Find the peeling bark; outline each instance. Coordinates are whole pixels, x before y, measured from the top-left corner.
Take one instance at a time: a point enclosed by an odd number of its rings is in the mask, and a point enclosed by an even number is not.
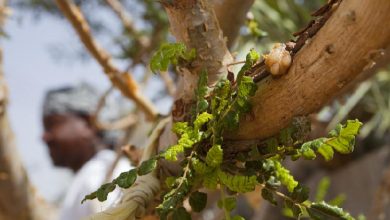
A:
[[[367,0],[358,1],[350,0],[344,0],[326,23],[313,38],[308,40],[306,44],[297,54],[287,75],[277,78],[267,77],[258,84],[259,88],[253,99],[253,112],[250,117],[244,117],[241,121],[239,130],[234,134],[229,134],[229,138],[240,139],[262,139],[272,136],[289,123],[293,117],[307,115],[318,110],[328,102],[361,73],[370,70],[377,59],[384,55],[385,50],[390,44],[390,29],[387,23],[390,19],[390,1],[386,0],[371,1]]]

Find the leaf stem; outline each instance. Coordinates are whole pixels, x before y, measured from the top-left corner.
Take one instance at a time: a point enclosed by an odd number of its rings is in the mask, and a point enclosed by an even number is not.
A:
[[[222,205],[224,212],[225,216],[225,220],[231,220],[230,214],[228,210],[227,211],[226,206],[225,202],[226,204],[225,198],[226,198],[224,190],[225,190],[225,187],[223,186],[222,185],[220,189],[221,193],[221,199]]]

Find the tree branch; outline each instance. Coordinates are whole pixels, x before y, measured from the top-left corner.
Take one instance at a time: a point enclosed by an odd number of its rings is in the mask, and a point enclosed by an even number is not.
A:
[[[239,0],[241,1],[233,0],[214,0],[213,5],[214,3],[214,9],[224,36],[227,38],[227,45],[229,49],[234,45],[235,41],[239,34],[239,30],[245,21],[247,12],[249,11],[251,7],[255,0]]]
[[[177,41],[185,43],[188,48],[195,48],[197,55],[196,59],[187,67],[179,69],[180,76],[176,94],[174,107],[172,113],[174,121],[183,120],[183,117],[187,114],[193,98],[198,79],[198,74],[203,70],[207,70],[209,77],[208,82],[210,86],[214,85],[217,81],[227,73],[227,64],[231,63],[233,59],[227,47],[222,31],[219,26],[215,13],[211,4],[205,0],[178,0],[171,3],[167,1],[162,2],[167,12],[171,27],[171,33],[175,36]]]
[[[350,0],[343,0],[335,12],[313,38],[308,40],[305,46],[298,52],[288,73],[280,78],[267,77],[258,84],[259,88],[253,99],[253,113],[242,119],[237,133],[228,135],[235,139],[261,139],[272,136],[289,123],[293,117],[307,115],[318,110],[340,92],[346,85],[360,74],[372,68],[376,60],[382,56],[384,51],[390,44],[390,29],[386,22],[390,20],[390,2],[386,0],[371,1],[367,0],[358,1]]]
[[[110,56],[106,51],[101,48],[93,38],[88,24],[79,8],[74,4],[72,0],[56,0],[57,5],[72,25],[76,31],[80,39],[86,48],[102,67],[104,71],[114,86],[121,91],[123,95],[133,100],[139,108],[143,110],[149,119],[155,119],[157,115],[157,111],[155,107],[150,100],[143,96],[138,87],[137,82],[133,79],[129,73],[123,73],[115,67]]]

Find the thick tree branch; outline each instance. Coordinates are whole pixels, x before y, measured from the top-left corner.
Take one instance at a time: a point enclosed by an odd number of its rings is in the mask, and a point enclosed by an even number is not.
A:
[[[174,109],[172,113],[174,121],[181,120],[188,112],[188,108],[191,104],[198,78],[198,74],[203,70],[207,70],[209,77],[208,85],[213,85],[222,77],[227,73],[226,65],[232,62],[233,59],[228,49],[213,8],[209,1],[203,0],[178,0],[171,3],[164,1],[163,4],[167,12],[171,27],[171,33],[175,36],[177,41],[185,43],[188,48],[195,48],[197,55],[196,59],[188,66],[179,70],[180,78],[176,93]]]
[[[138,88],[137,82],[133,79],[129,73],[123,73],[115,67],[110,56],[106,51],[101,48],[93,38],[88,24],[79,8],[74,4],[72,0],[56,0],[57,5],[66,17],[70,22],[77,33],[80,39],[90,53],[97,61],[102,67],[104,71],[109,78],[113,85],[121,91],[123,95],[133,100],[139,108],[143,110],[147,116],[151,119],[155,119],[157,115],[157,111],[151,101],[142,95],[142,94]]]
[[[239,34],[239,30],[244,23],[246,18],[246,15],[249,10],[254,2],[254,0],[239,0],[241,1],[233,0],[213,0],[214,9],[224,36],[227,38],[227,44],[229,49],[234,45],[235,41]]]
[[[343,0],[338,8],[322,28],[297,54],[287,75],[277,79],[268,77],[258,84],[259,88],[253,100],[253,114],[242,119],[238,132],[234,135],[234,139],[262,139],[273,135],[288,124],[293,117],[309,114],[318,110],[335,96],[351,81],[364,71],[368,71],[376,60],[382,56],[384,51],[390,44],[390,28],[386,22],[390,20],[390,0],[379,0],[375,1],[367,0],[356,1],[352,0]]]

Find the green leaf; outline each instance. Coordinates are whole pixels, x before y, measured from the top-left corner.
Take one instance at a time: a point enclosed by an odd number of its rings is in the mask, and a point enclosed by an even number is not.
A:
[[[220,145],[213,145],[209,150],[206,156],[206,161],[207,165],[211,167],[215,167],[219,166],[222,162],[223,158],[223,151]]]
[[[166,150],[164,154],[163,154],[165,159],[169,161],[177,161],[177,155],[183,152],[184,152],[184,147],[181,145],[174,145],[172,146],[171,146]]]
[[[194,169],[197,174],[202,175],[206,174],[210,169],[207,167],[208,166],[196,158],[193,158],[191,159],[192,165]]]
[[[184,207],[180,207],[174,211],[172,218],[174,220],[191,220],[191,216],[186,210]]]
[[[85,196],[83,200],[81,202],[82,205],[86,200],[92,200],[96,198],[97,198],[97,192],[96,191],[92,193]]]
[[[216,189],[217,187],[218,181],[218,177],[217,172],[211,172],[213,173],[206,174],[203,180],[203,186],[208,189]]]
[[[119,186],[119,187],[124,188],[128,188],[133,185],[137,177],[137,171],[138,170],[134,169],[127,172],[122,172],[113,182]]]
[[[107,184],[104,184],[97,190],[96,195],[97,199],[101,202],[107,200],[107,197],[109,193],[113,191],[116,187],[116,185],[112,183],[105,183]]]
[[[165,181],[165,183],[168,188],[172,188],[174,185],[176,181],[176,177],[175,177],[169,176],[171,177],[167,177]]]
[[[178,59],[181,58],[185,60],[189,61],[195,58],[196,54],[194,49],[187,51],[186,46],[182,43],[165,43],[160,46],[160,47],[151,58],[150,65],[151,70],[155,73],[159,71],[167,71],[168,69],[169,64],[177,65],[178,63]]]
[[[254,190],[258,182],[256,176],[231,175],[231,174],[219,170],[218,173],[218,177],[221,183],[225,185],[229,190],[241,193],[244,193],[249,192]]]
[[[187,122],[178,122],[174,123],[172,127],[172,131],[178,135],[183,135],[184,133],[188,133],[192,131],[191,127],[189,127]]]
[[[194,122],[194,129],[198,131],[202,126],[212,119],[213,119],[213,115],[210,114],[206,112],[204,112],[197,116],[197,117]]]
[[[353,220],[354,218],[348,213],[344,211],[340,208],[335,206],[332,206],[324,202],[319,202],[321,203],[312,203],[310,207],[306,209],[308,210],[309,216],[315,220],[333,220],[331,219],[338,220]]]
[[[315,201],[318,202],[319,202],[324,200],[327,193],[330,185],[330,181],[329,177],[323,177],[318,184],[317,191],[315,197]]]
[[[343,126],[339,125],[338,128],[330,132],[330,135],[338,135],[333,138],[331,138],[327,141],[324,143],[326,144],[333,147],[334,149],[340,153],[345,154],[351,153],[353,151],[355,142],[355,137],[358,133],[362,125],[362,123],[357,120],[348,120],[345,126]]]
[[[303,144],[299,151],[303,156],[305,159],[312,160],[316,158],[316,155],[314,150],[312,150],[311,145],[311,143],[309,142]]]
[[[246,55],[246,59],[245,63],[239,72],[237,76],[237,81],[236,79],[238,86],[241,82],[241,78],[242,79],[246,71],[250,69],[256,62],[260,57],[260,55],[253,49],[251,49],[249,53]]]
[[[246,219],[241,216],[235,215],[237,216],[233,216],[232,219],[233,220],[244,220]]]
[[[296,188],[295,186],[293,193],[291,194],[291,198],[297,203],[302,203],[309,199],[309,189],[310,188],[299,185]]]
[[[156,168],[157,164],[157,160],[153,158],[154,159],[150,159],[143,162],[142,163],[138,169],[138,175],[143,176],[141,175],[145,175],[151,172]]]
[[[294,189],[297,185],[298,187],[298,182],[294,180],[294,178],[290,173],[290,171],[283,167],[279,161],[273,160],[273,161],[275,168],[276,176],[281,182],[284,186],[286,186],[289,192],[293,192]]]
[[[218,207],[222,209],[222,208],[230,212],[231,211],[236,208],[236,204],[237,202],[235,197],[229,197],[222,199],[218,201]]]
[[[206,206],[207,202],[207,194],[202,192],[196,191],[191,194],[189,198],[189,202],[191,206],[193,211],[197,212],[201,212]]]
[[[208,83],[207,85],[208,79],[208,74],[206,70],[203,70],[200,74],[198,81],[197,89],[195,91],[196,98],[197,102],[196,107],[196,114],[198,114],[207,110],[208,106],[208,102],[205,98],[205,97],[208,93]]]
[[[332,159],[333,159],[334,153],[333,148],[331,146],[324,144],[323,144],[318,147],[318,153],[320,153],[323,157],[326,160],[324,161],[328,161]]]
[[[272,204],[276,206],[277,204],[277,202],[272,191],[266,188],[263,188],[261,194],[264,199],[268,201]]]

